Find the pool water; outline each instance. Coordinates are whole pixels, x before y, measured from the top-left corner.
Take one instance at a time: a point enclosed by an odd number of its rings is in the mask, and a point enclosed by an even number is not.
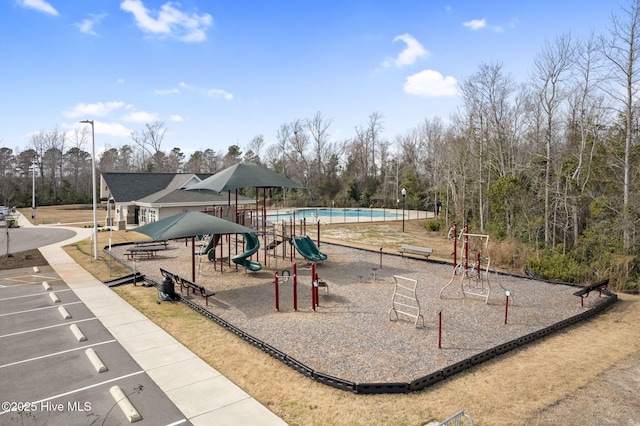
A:
[[[279,222],[283,220],[291,220],[292,216],[292,212],[295,212],[295,219],[297,220],[305,218],[309,220],[317,220],[328,221],[333,219],[342,220],[350,219],[350,221],[357,220],[398,220],[402,218],[402,213],[399,213],[395,210],[373,209],[349,208],[305,208],[301,209],[276,211],[271,211],[267,213],[267,219],[271,221]]]

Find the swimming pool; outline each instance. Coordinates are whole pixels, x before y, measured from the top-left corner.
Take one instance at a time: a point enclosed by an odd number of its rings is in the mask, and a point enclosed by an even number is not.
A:
[[[395,209],[385,209],[343,208],[302,208],[299,209],[271,210],[267,211],[267,220],[274,222],[291,221],[293,217],[297,221],[303,219],[314,222],[319,220],[324,223],[343,222],[398,220],[402,219],[402,212]]]

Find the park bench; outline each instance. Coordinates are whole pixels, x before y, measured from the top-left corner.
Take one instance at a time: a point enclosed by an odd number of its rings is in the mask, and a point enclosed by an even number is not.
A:
[[[171,278],[175,283],[179,283],[180,281],[180,277],[176,274],[172,273],[169,271],[165,269],[161,268],[159,268],[162,276],[165,277]]]
[[[405,253],[410,254],[415,254],[419,255],[424,256],[427,262],[429,257],[432,253],[433,249],[417,246],[402,244],[399,250],[403,258]]]
[[[204,287],[198,284],[184,278],[179,277],[181,288],[181,293],[183,288],[187,288],[187,294],[189,295],[190,288],[195,293],[199,293],[205,300],[206,305],[208,306],[208,298],[216,294],[208,290]]]
[[[608,289],[609,279],[605,279],[605,280],[584,286],[579,290],[572,294],[581,298],[581,306],[584,306],[584,299],[588,297],[591,291],[599,291],[599,297],[603,296],[602,295],[602,291]]]

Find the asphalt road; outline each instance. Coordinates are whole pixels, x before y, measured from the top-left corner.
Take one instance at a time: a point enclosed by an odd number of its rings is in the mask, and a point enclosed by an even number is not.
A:
[[[68,239],[76,235],[75,231],[64,229],[41,227],[34,228],[23,227],[19,228],[0,228],[0,256],[6,255],[8,246],[8,253],[17,253],[22,251],[34,249]]]

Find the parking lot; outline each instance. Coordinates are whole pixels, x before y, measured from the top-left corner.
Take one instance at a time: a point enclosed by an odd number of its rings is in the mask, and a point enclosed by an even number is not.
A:
[[[0,387],[0,425],[44,424],[53,425],[125,424],[137,416],[141,417],[137,424],[190,424],[166,395],[78,297],[50,267],[45,266],[36,271],[31,268],[0,271],[0,375],[2,383]],[[130,404],[129,410],[121,408],[117,400],[123,393]]]

